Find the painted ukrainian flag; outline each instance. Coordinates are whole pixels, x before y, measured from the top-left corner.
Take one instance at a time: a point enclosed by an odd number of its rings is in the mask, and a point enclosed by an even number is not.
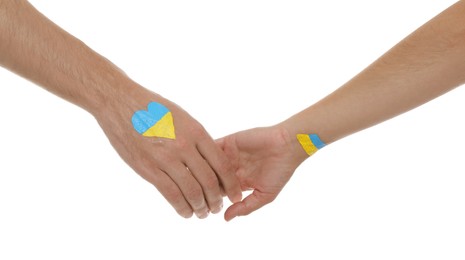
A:
[[[325,146],[325,143],[319,138],[317,134],[297,134],[297,138],[299,142],[305,151],[309,156],[313,155],[314,153]]]

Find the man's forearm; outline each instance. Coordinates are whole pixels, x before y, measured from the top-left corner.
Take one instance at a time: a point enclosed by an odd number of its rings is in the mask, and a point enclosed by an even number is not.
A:
[[[20,0],[0,0],[0,65],[32,81],[53,93],[93,113],[112,100],[117,99],[117,93],[123,93],[122,89],[134,84],[128,77],[113,64],[92,50],[83,43],[56,25],[40,13],[30,4],[26,1]]]
[[[292,130],[291,134],[304,133],[317,133],[324,142],[330,143],[356,132],[381,122],[414,108],[464,83],[465,77],[465,1],[460,1],[437,16],[414,32],[394,47],[354,78],[319,102],[289,119],[285,124]]]
[[[0,64],[18,74],[40,85],[51,92],[87,110],[94,116],[111,143],[121,157],[142,177],[154,185],[171,204],[181,216],[190,217],[194,213],[200,218],[205,218],[210,212],[217,213],[221,210],[223,200],[221,189],[233,201],[241,201],[241,192],[239,182],[233,174],[231,165],[224,154],[201,125],[180,107],[130,80],[120,69],[50,21],[24,0],[0,0]],[[151,136],[146,136],[140,132],[140,125],[152,129]],[[132,120],[136,114],[144,114],[143,120],[137,124]],[[163,111],[163,117],[159,117]]]

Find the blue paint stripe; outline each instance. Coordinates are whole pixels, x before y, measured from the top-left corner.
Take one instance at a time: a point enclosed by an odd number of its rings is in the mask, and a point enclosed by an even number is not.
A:
[[[323,148],[326,144],[321,140],[317,134],[310,134],[309,137],[312,142],[315,146],[316,147],[319,149]]]

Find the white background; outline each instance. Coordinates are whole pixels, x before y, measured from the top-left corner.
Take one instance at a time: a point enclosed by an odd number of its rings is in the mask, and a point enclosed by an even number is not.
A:
[[[465,259],[465,222],[464,109],[465,89],[459,88],[410,112],[341,140],[325,148],[300,166],[277,200],[249,216],[225,222],[221,213],[202,220],[181,218],[152,186],[137,175],[119,158],[92,117],[82,110],[8,71],[0,69],[0,259],[347,259]],[[33,4],[52,20],[123,69],[134,80],[176,102],[202,123],[215,139],[242,129],[275,124],[310,105],[339,87],[407,35],[456,1],[258,1],[254,0],[224,1],[89,1],[33,0]]]

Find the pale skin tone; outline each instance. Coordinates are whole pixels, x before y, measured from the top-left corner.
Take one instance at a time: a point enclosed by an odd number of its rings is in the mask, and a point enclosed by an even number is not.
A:
[[[224,137],[218,141],[233,163],[241,183],[242,190],[254,190],[242,202],[232,204],[225,212],[225,219],[229,221],[235,217],[249,214],[274,200],[292,176],[298,166],[309,157],[296,139],[296,134],[307,134],[316,133],[327,145],[340,139],[389,119],[427,102],[465,83],[465,1],[459,1],[419,28],[345,84],[323,99],[284,121],[273,126],[246,130]]]
[[[44,88],[54,94],[82,108],[94,116],[121,158],[146,180],[154,185],[181,216],[188,218],[194,214],[200,218],[206,218],[210,212],[217,213],[221,211],[224,193],[233,202],[240,202],[242,194],[239,183],[233,171],[232,165],[223,152],[216,144],[201,125],[179,106],[133,81],[112,63],[92,50],[83,43],[56,25],[40,13],[26,1],[18,0],[0,0],[0,65]],[[131,123],[132,114],[138,110],[147,109],[147,104],[152,101],[163,104],[173,113],[176,135],[176,140],[152,137],[145,137],[136,132]]]

